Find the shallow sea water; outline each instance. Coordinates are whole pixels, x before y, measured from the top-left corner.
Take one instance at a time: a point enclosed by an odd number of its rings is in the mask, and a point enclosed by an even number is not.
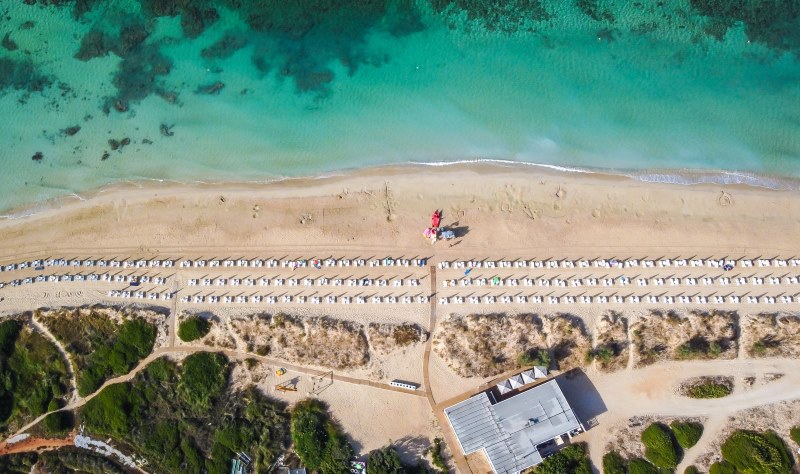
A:
[[[772,177],[800,177],[800,12],[777,12],[765,19],[748,12],[703,12],[703,2],[541,1],[491,1],[487,16],[460,8],[480,2],[446,2],[329,0],[332,7],[323,14],[301,10],[311,0],[242,2],[237,10],[229,9],[230,2],[194,1],[199,11],[174,10],[175,16],[160,16],[146,7],[153,1],[83,2],[89,10],[76,16],[74,1],[61,6],[27,5],[20,1],[2,2],[0,35],[8,35],[0,51],[0,166],[0,210],[127,180],[264,180],[278,177],[316,175],[381,164],[489,159],[606,170],[662,181],[686,180],[686,170],[738,172],[702,178],[770,185]],[[75,57],[90,34],[104,33],[107,54],[81,60]],[[202,32],[186,30],[181,22],[198,13],[207,17]],[[197,92],[217,82],[225,86],[212,95]],[[226,36],[228,48],[216,48],[216,58],[207,50]],[[115,151],[108,140],[131,141]],[[73,126],[82,127],[72,136],[62,131]]]

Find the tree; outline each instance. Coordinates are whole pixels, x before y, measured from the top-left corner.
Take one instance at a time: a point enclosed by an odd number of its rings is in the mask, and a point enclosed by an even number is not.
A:
[[[370,452],[368,457],[366,474],[403,474],[404,470],[403,466],[397,453],[391,445],[383,448]]]

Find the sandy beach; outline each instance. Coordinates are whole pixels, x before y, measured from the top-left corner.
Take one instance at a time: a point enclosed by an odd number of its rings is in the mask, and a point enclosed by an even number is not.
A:
[[[439,167],[404,167],[371,169],[340,176],[251,184],[182,185],[158,183],[120,185],[95,192],[83,200],[69,200],[25,218],[0,220],[0,264],[36,258],[181,259],[216,258],[383,258],[387,256],[428,259],[430,266],[449,261],[476,259],[653,259],[681,257],[688,259],[791,259],[800,255],[800,193],[739,186],[652,184],[604,174],[565,173],[531,167],[480,164]],[[320,394],[363,453],[396,440],[406,444],[401,454],[411,460],[427,447],[426,437],[449,436],[435,414],[444,402],[474,390],[493,378],[459,374],[435,349],[428,354],[423,341],[402,349],[376,352],[369,341],[369,361],[363,365],[335,371],[344,379]],[[227,307],[176,301],[155,303],[174,313],[210,311],[223,322],[201,344],[245,358],[250,348],[233,329],[255,313],[284,311],[302,318],[332,317],[366,329],[371,324],[415,324],[435,338],[438,334],[430,322],[477,313],[553,313],[544,305],[479,303],[345,306],[326,303],[301,307],[278,303],[270,310],[243,305]],[[598,463],[606,443],[633,415],[677,414],[682,402],[673,383],[680,375],[680,362],[660,362],[650,368],[636,369],[634,356],[609,380],[593,365],[585,369],[601,396],[612,397],[617,387],[633,387],[624,400],[606,401],[607,411],[586,412],[608,426],[587,432],[594,463]],[[97,281],[3,287],[0,310],[4,315],[44,307],[100,303],[119,304],[106,290],[121,286]],[[330,278],[368,277],[419,281],[419,294],[457,298],[460,290],[444,287],[441,278],[457,278],[463,270],[424,268],[320,271]],[[248,378],[269,394],[293,402],[308,394],[311,374],[328,370],[324,365],[305,364],[288,356],[287,363],[309,367],[301,376],[298,393],[275,393],[271,366]],[[793,363],[782,359],[772,364],[746,360],[741,348],[727,360],[714,361],[713,371],[741,377],[755,371],[786,371]],[[593,342],[607,308],[595,298],[590,306],[555,308],[577,316]],[[163,288],[179,288],[178,295],[187,294],[189,282],[211,275],[204,269],[159,269],[168,279]],[[457,238],[432,244],[421,235],[434,209],[443,210],[444,224],[455,230]],[[354,383],[361,380],[384,385],[396,377],[421,383],[429,370],[430,382],[417,397]],[[772,292],[793,298],[797,291],[784,281],[798,269],[770,269],[754,269],[752,278],[780,277]],[[627,300],[624,310],[629,325],[648,318],[648,310],[665,305]],[[304,278],[306,273],[279,269],[251,271],[254,277]],[[188,351],[193,348],[162,336],[157,347],[164,353]],[[752,391],[739,394],[737,411],[761,406]],[[668,371],[666,380],[642,389],[639,372],[651,378]],[[588,270],[553,270],[550,276],[591,277]],[[687,268],[681,278],[702,279],[709,270]],[[764,310],[759,300],[742,311],[752,315]],[[705,373],[701,362],[692,362],[691,374]],[[793,312],[799,305],[792,300],[778,309]],[[699,405],[691,409],[693,416],[710,415]],[[791,401],[793,396],[771,397],[769,403]],[[733,408],[718,411],[717,420],[735,413]],[[523,279],[523,270],[508,269],[510,277]],[[376,289],[371,295],[391,295],[391,289]],[[392,415],[399,405],[407,403],[401,417]],[[662,274],[637,270],[651,280]],[[489,288],[485,295],[512,294]],[[580,381],[566,381],[567,386],[580,387]],[[174,318],[160,324],[174,327]],[[726,300],[724,309],[736,309]]]

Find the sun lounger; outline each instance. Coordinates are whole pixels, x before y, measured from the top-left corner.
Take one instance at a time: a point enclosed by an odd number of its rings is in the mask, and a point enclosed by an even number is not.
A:
[[[347,296],[343,296],[342,298],[341,296],[340,302],[343,304],[351,304],[351,297]]]
[[[527,297],[522,295],[518,295],[516,298],[517,303],[518,303],[522,304],[527,303]]]
[[[412,299],[411,296],[403,296],[401,301],[402,301],[403,304],[408,304],[412,303]]]
[[[751,283],[754,285],[763,285],[763,278],[758,277],[754,277],[751,279]]]
[[[758,262],[758,266],[761,267],[769,267],[770,265],[770,260],[766,259],[759,259]]]
[[[751,294],[751,296],[747,296],[747,302],[751,304],[756,304],[758,303],[758,299],[756,296],[752,296]]]
[[[638,267],[639,265],[639,261],[636,259],[629,259],[631,260],[626,260],[624,263],[624,267],[627,268]]]
[[[549,296],[548,299],[548,303],[551,304],[558,304],[559,300],[558,301],[558,297],[554,296]]]
[[[288,280],[288,286],[297,286],[298,284],[298,280],[294,278]]]
[[[620,304],[624,303],[624,297],[619,295],[616,295],[612,296],[612,301],[615,303]]]
[[[508,304],[512,302],[512,298],[509,296],[505,295],[501,297],[501,303],[506,304]]]
[[[357,302],[358,304],[362,304],[366,303],[366,298],[362,296],[358,296],[357,298]]]
[[[647,301],[650,303],[654,303],[652,304],[658,303],[658,297],[654,295],[648,295],[647,297]]]
[[[647,286],[648,284],[648,280],[645,278],[638,278],[637,281],[638,286]]]
[[[780,283],[780,278],[778,277],[770,277],[770,284],[775,285],[779,285]]]
[[[580,302],[584,304],[588,304],[592,303],[592,297],[587,295],[584,295],[580,297]]]
[[[783,295],[781,298],[782,303],[792,303],[792,297],[787,295]]]
[[[378,304],[382,302],[382,300],[381,296],[376,295],[372,297],[372,301],[373,303]],[[445,299],[445,303],[442,304],[446,304],[446,297]]]
[[[532,297],[532,302],[535,304],[541,304],[543,301],[543,297],[538,295],[536,295]]]
[[[735,279],[735,283],[738,285],[743,285],[747,284],[747,279],[744,277],[738,277]]]
[[[582,281],[579,279],[572,279],[571,282],[572,287],[581,287],[582,285]]]
[[[603,304],[608,303],[608,297],[606,296],[598,296],[598,302]]]

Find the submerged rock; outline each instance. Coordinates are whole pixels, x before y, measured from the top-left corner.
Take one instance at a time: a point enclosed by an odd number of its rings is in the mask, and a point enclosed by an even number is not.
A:
[[[28,30],[32,29],[35,25],[35,22],[33,21],[26,21],[20,25],[19,29],[22,30]]]
[[[247,39],[240,34],[226,33],[224,36],[207,48],[204,48],[201,52],[201,57],[208,59],[224,59],[232,56],[235,52],[247,45]]]
[[[142,144],[152,144],[154,143],[150,140],[146,138],[145,137],[142,141]]]
[[[41,162],[43,159],[43,153],[38,151],[32,156],[32,160],[37,162]]]
[[[114,139],[110,139],[109,138],[108,143],[112,151],[114,151],[120,148],[120,143],[118,140]]]
[[[9,51],[14,51],[18,49],[18,47],[17,43],[13,41],[10,37],[10,32],[7,32],[3,38],[2,43],[2,47]]]
[[[105,161],[106,160],[110,157],[110,153],[108,151],[104,151],[104,152],[101,158],[101,161]]]
[[[98,30],[92,30],[85,35],[82,40],[78,51],[74,57],[82,61],[87,61],[93,58],[105,56],[115,48],[116,42],[114,38]]]
[[[174,126],[174,124],[169,126],[163,123],[161,124],[160,125],[160,131],[161,135],[166,137],[170,137],[174,135],[174,132],[171,131]]]
[[[73,126],[71,126],[61,130],[62,134],[66,135],[67,136],[73,136],[78,133],[81,129],[81,127],[77,125]]]
[[[226,85],[220,81],[215,81],[214,83],[203,86],[198,87],[198,89],[194,92],[197,94],[211,95],[215,95],[219,93]]]

